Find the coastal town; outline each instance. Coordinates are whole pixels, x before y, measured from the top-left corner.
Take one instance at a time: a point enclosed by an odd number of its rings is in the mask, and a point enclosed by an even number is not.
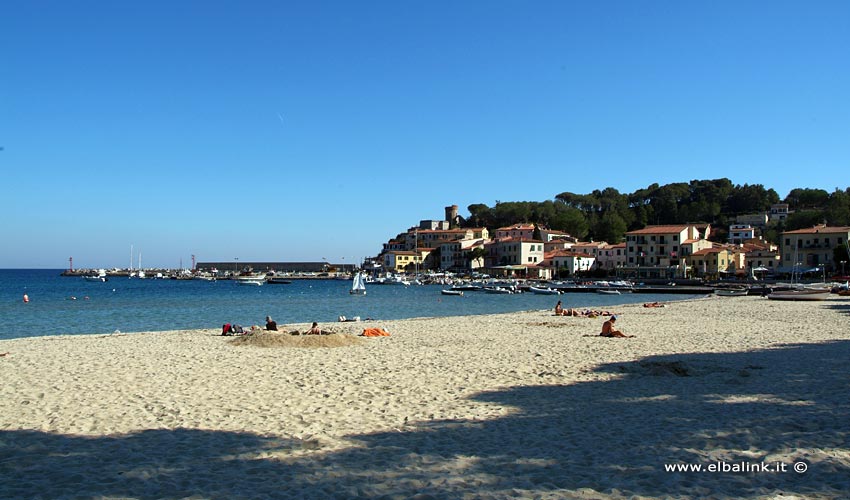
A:
[[[357,264],[330,263],[326,260],[311,262],[193,262],[191,269],[125,269],[97,270],[68,268],[63,275],[105,278],[111,276],[186,279],[231,279],[243,274],[259,273],[296,279],[349,278],[356,272],[364,272],[374,278],[398,275],[417,277],[447,273],[460,276],[480,276],[534,280],[555,280],[580,278],[685,281],[797,279],[846,281],[848,246],[850,227],[822,225],[782,232],[779,245],[765,240],[760,233],[770,223],[784,220],[789,214],[788,204],[774,204],[768,212],[741,216],[728,229],[726,242],[713,240],[711,224],[679,224],[651,225],[625,233],[625,242],[582,241],[566,233],[528,222],[522,222],[490,230],[485,227],[463,227],[457,205],[446,206],[443,219],[422,221],[385,242],[380,253]]]
[[[485,273],[494,276],[519,276],[531,279],[555,279],[593,274],[598,277],[657,278],[661,279],[692,278],[715,280],[726,278],[762,278],[796,274],[816,276],[844,275],[846,260],[834,260],[835,248],[847,250],[850,227],[831,227],[824,224],[809,228],[783,232],[780,245],[773,244],[760,237],[760,231],[771,221],[783,220],[789,213],[788,204],[776,204],[769,212],[739,217],[737,223],[729,227],[728,240],[722,243],[710,240],[712,227],[707,224],[652,225],[626,233],[624,242],[580,241],[570,235],[530,223],[520,223],[496,229],[493,235],[487,228],[459,228],[458,206],[445,207],[445,220],[424,220],[386,243],[375,267],[401,273],[422,269]]]

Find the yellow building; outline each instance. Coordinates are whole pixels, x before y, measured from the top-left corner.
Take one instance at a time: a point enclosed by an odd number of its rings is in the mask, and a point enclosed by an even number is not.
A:
[[[422,262],[422,254],[417,252],[409,251],[390,251],[383,254],[383,266],[385,270],[401,273],[414,270],[417,265],[421,268]]]

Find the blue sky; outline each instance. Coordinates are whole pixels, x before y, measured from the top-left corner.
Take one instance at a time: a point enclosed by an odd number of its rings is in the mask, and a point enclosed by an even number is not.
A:
[[[543,201],[565,191],[585,193],[611,186],[628,193],[648,185],[727,177],[737,184],[760,183],[784,196],[794,187],[843,189],[850,185],[850,1],[659,2],[608,1],[470,2],[34,2],[7,2],[0,17],[0,164],[3,180],[0,267],[63,268],[72,255],[77,267],[127,266],[131,243],[147,266],[187,267],[192,254],[200,261],[264,260],[353,262],[378,253],[384,241],[424,219],[440,219],[446,205],[494,204],[498,201]]]

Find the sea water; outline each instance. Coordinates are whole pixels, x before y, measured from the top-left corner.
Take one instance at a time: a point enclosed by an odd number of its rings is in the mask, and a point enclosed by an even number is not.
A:
[[[294,280],[289,284],[267,284],[260,286],[242,286],[228,280],[214,281],[111,277],[105,282],[87,281],[80,277],[63,277],[60,270],[16,270],[0,270],[0,339],[53,335],[153,331],[183,329],[220,328],[222,324],[264,325],[265,316],[271,316],[278,324],[318,322],[326,324],[337,321],[340,315],[378,320],[487,314],[532,310],[553,309],[557,300],[562,300],[565,307],[611,309],[620,304],[694,298],[690,295],[666,295],[638,294],[606,295],[590,293],[571,293],[558,296],[527,293],[506,295],[469,291],[462,296],[441,295],[441,285],[367,285],[367,295],[349,295],[351,281],[327,279]],[[25,293],[30,302],[22,301]]]

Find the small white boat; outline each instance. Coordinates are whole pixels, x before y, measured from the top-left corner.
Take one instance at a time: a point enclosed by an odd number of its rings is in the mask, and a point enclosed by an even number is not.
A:
[[[600,294],[613,295],[619,295],[622,293],[618,290],[614,289],[597,289],[596,292]]]
[[[831,293],[829,290],[809,289],[794,289],[788,290],[776,291],[768,294],[768,298],[774,300],[812,301],[817,301],[826,300]]]
[[[486,293],[499,294],[511,294],[515,293],[514,291],[507,288],[497,287],[486,287],[483,289]]]
[[[546,288],[530,286],[529,289],[532,293],[536,294],[551,295],[558,295],[562,293],[558,290],[550,288]]]
[[[266,283],[266,275],[246,275],[244,276],[236,276],[234,279],[238,285],[249,286],[260,286]]]
[[[714,290],[714,294],[720,296],[734,297],[739,296],[747,296],[750,291],[746,288],[720,288]]]
[[[463,296],[463,291],[461,290],[443,289],[442,291],[441,289],[441,294],[446,295],[450,295]]]
[[[364,277],[362,273],[358,273],[354,275],[352,284],[352,288],[350,289],[349,293],[353,295],[365,295],[366,293],[365,281]]]
[[[98,270],[97,274],[88,275],[84,275],[83,278],[86,281],[100,282],[104,282],[108,281],[107,275],[105,269],[100,269],[102,270]]]

